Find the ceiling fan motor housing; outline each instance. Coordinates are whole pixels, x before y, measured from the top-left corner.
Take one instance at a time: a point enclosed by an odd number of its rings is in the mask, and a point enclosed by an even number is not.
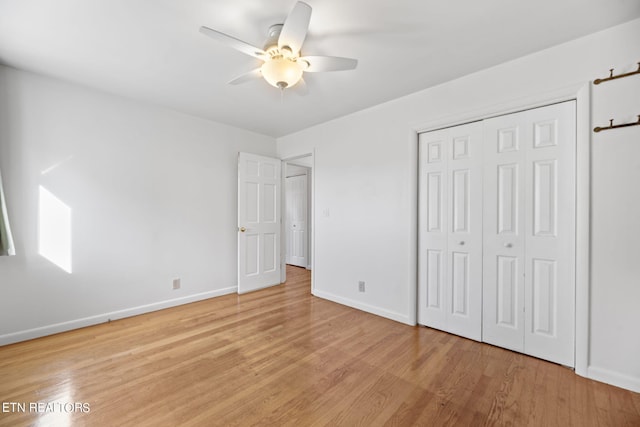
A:
[[[270,26],[267,33],[267,38],[264,45],[264,51],[268,53],[272,56],[275,54],[279,54],[278,41],[284,24],[275,24]]]

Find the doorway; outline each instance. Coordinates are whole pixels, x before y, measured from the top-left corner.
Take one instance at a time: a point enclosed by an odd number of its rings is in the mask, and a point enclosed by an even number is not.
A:
[[[308,176],[309,172],[307,168],[295,165],[287,165],[285,180],[286,201],[284,221],[285,227],[285,248],[286,264],[306,268],[309,266],[308,229]]]
[[[283,271],[291,270],[291,266],[311,271],[313,267],[313,176],[314,160],[313,155],[311,153],[289,158],[283,160],[283,186],[283,215],[282,219],[283,253]]]

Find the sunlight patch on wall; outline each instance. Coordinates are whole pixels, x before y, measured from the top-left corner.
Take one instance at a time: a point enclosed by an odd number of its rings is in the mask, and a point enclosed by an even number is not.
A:
[[[40,186],[39,191],[39,254],[68,273],[72,273],[72,245],[71,208],[46,189]]]

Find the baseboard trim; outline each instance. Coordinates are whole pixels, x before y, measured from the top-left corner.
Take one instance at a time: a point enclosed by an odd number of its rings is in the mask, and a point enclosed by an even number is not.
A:
[[[627,375],[606,369],[592,366],[587,367],[587,377],[591,379],[609,384],[636,392],[640,394],[640,378]]]
[[[101,314],[35,328],[25,330],[7,334],[0,335],[0,346],[16,343],[68,331],[98,324],[110,321],[134,316],[194,302],[212,298],[237,292],[237,287],[234,286],[212,291],[205,292],[130,308]]]
[[[363,311],[383,317],[409,325],[414,326],[415,324],[410,321],[409,316],[367,304],[361,302],[322,291],[316,289],[312,291],[313,295],[318,297]]]

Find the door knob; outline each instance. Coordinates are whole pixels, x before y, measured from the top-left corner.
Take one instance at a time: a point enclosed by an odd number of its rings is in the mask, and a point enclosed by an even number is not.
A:
[[[239,227],[239,231],[241,232],[245,232],[246,230],[246,228],[244,227]]]
[[[461,241],[460,240],[459,245],[464,245],[465,243],[465,241]]]
[[[511,243],[507,243],[503,245],[507,248],[512,248],[513,245]]]

